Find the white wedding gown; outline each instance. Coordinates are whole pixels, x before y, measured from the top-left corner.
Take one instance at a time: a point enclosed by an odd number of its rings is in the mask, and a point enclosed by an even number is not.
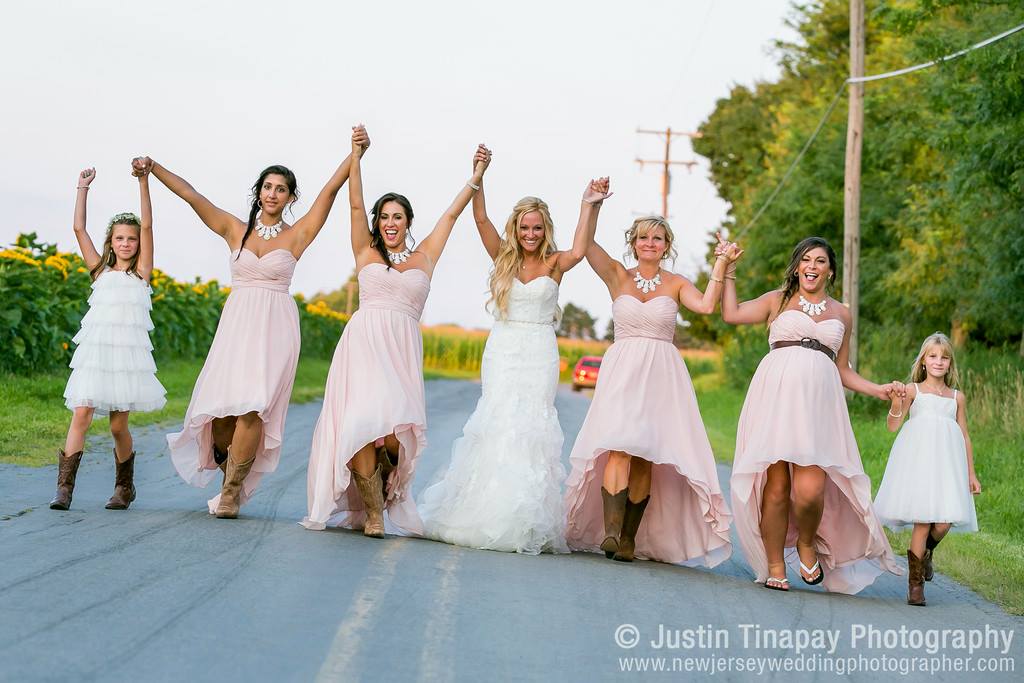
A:
[[[472,548],[536,554],[543,552],[569,552],[564,539],[564,521],[561,486],[566,474],[561,462],[563,438],[554,404],[559,374],[559,357],[554,328],[557,309],[558,284],[545,275],[526,284],[515,279],[509,298],[507,317],[496,320],[487,341],[482,360],[482,396],[464,428],[463,436],[453,443],[451,461],[443,477],[424,491],[419,506],[427,537]]]

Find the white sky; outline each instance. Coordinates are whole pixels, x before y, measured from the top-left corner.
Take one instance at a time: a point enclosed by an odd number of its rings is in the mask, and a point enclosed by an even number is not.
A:
[[[414,203],[413,235],[422,239],[469,175],[475,144],[485,141],[495,153],[486,181],[491,219],[500,227],[515,201],[526,194],[543,197],[551,207],[560,248],[570,247],[580,196],[589,178],[609,174],[615,196],[605,203],[596,237],[612,255],[622,255],[622,234],[637,213],[660,212],[660,170],[636,165],[635,157],[661,158],[662,139],[635,133],[636,127],[693,130],[734,84],[773,78],[778,72],[769,53],[772,39],[793,36],[783,23],[790,0],[709,0],[613,2],[309,2],[76,2],[38,1],[5,5],[2,63],[0,198],[10,214],[0,227],[0,243],[8,245],[19,231],[34,231],[67,251],[76,247],[71,227],[77,172],[93,164],[99,173],[90,196],[89,229],[98,243],[110,214],[138,208],[137,183],[129,174],[130,158],[146,153],[188,180],[217,205],[245,218],[247,193],[262,167],[279,162],[295,171],[303,197],[294,211],[300,217],[349,148],[350,125],[365,122],[374,143],[363,164],[367,204],[387,190],[402,192]],[[467,208],[435,273],[423,322],[488,327],[486,280],[490,266]],[[229,282],[228,247],[154,178],[155,264],[178,279],[213,278]],[[713,190],[703,162],[691,172],[675,169],[669,208],[680,254],[675,270],[691,276],[726,207]],[[336,288],[352,272],[346,192],[343,188],[326,227],[298,264],[291,291],[308,294]],[[601,319],[600,334],[611,311],[607,290],[585,262],[563,278],[560,303],[576,302]],[[675,139],[673,158],[693,158],[686,138]]]

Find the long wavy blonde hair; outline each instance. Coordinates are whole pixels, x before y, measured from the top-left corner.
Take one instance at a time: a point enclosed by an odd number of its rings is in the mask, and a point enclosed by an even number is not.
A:
[[[558,250],[554,240],[554,228],[547,203],[536,197],[528,196],[518,201],[513,208],[505,226],[505,234],[496,256],[489,280],[490,298],[487,303],[488,309],[497,312],[499,318],[505,318],[507,314],[509,293],[524,261],[523,251],[519,239],[518,232],[523,216],[531,212],[539,212],[544,226],[544,238],[539,250],[545,259]]]
[[[910,376],[910,382],[917,383],[924,381],[928,375],[923,363],[926,354],[932,346],[938,346],[944,355],[950,359],[950,364],[943,379],[947,386],[954,389],[959,388],[960,382],[959,374],[955,359],[953,346],[949,338],[941,332],[935,332],[925,339],[911,369]]]

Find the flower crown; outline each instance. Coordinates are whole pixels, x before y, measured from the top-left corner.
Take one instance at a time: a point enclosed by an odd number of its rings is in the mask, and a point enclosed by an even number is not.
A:
[[[107,230],[109,232],[115,224],[132,224],[141,226],[141,218],[132,212],[122,212],[113,216],[108,223]]]

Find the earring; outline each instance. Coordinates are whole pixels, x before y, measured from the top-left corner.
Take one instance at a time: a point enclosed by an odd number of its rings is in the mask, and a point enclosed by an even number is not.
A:
[[[257,199],[257,204],[260,209],[262,209],[263,208],[262,201],[261,199]]]

